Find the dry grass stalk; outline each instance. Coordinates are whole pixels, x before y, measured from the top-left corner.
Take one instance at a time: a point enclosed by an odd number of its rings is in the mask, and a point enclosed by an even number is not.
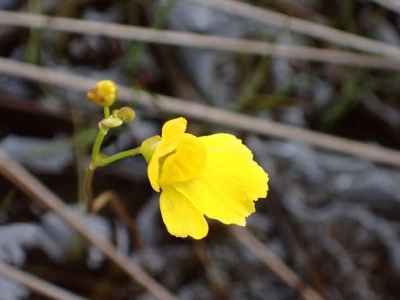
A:
[[[270,56],[288,58],[292,59],[352,66],[367,68],[394,70],[400,70],[400,63],[392,58],[384,58],[331,49],[322,49],[310,47],[274,44],[262,41],[222,37],[191,33],[166,30],[161,30],[93,21],[87,21],[75,19],[56,17],[49,17],[41,15],[3,11],[0,10],[0,25],[30,27],[30,28],[54,30],[62,32],[77,33],[91,35],[98,35],[122,39],[153,43],[226,51],[266,56]]]
[[[400,151],[390,149],[375,145],[358,142],[349,139],[341,138],[326,134],[315,132],[311,130],[281,124],[277,122],[250,116],[244,114],[231,112],[205,105],[192,102],[187,100],[149,93],[141,90],[121,86],[119,95],[121,99],[127,103],[142,106],[151,111],[184,115],[197,120],[204,121],[225,126],[231,128],[245,131],[267,136],[297,141],[301,142],[324,149],[351,155],[387,165],[400,167]],[[61,71],[57,71],[24,63],[17,62],[7,59],[0,58],[0,73],[8,75],[15,76],[47,84],[51,84],[68,89],[85,92],[95,85],[96,80],[88,79],[86,77],[71,74]]]
[[[297,33],[302,34],[338,45],[365,52],[391,57],[399,61],[400,53],[400,48],[389,44],[343,31],[324,25],[293,17],[264,8],[259,7],[235,0],[190,0],[190,1],[220,10],[233,15],[242,17],[259,22],[259,23],[275,27],[287,31],[291,31]]]
[[[50,299],[65,300],[85,300],[85,298],[75,295],[68,291],[36,277],[32,275],[16,269],[10,265],[0,262],[0,276],[16,282],[25,286],[38,294]]]

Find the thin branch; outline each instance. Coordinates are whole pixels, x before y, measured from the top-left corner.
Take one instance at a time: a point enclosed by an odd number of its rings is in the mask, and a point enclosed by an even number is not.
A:
[[[236,239],[243,245],[247,248],[270,269],[274,273],[283,281],[289,286],[294,289],[298,290],[299,292],[305,300],[323,300],[322,296],[316,291],[312,288],[307,286],[299,276],[291,269],[277,256],[271,251],[262,243],[251,233],[247,230],[234,227],[231,230],[231,232]]]
[[[379,54],[385,56],[391,57],[398,60],[400,56],[400,48],[389,44],[354,34],[335,29],[325,25],[321,25],[313,22],[293,17],[249,4],[235,0],[188,0],[196,3],[226,12],[230,14],[242,17],[284,30],[288,30],[293,32],[302,34],[339,45],[370,53]]]
[[[35,292],[50,299],[65,300],[85,300],[85,298],[75,295],[72,293],[54,285],[48,282],[38,278],[32,275],[19,270],[5,263],[0,262],[0,276],[16,282],[25,286]]]
[[[400,70],[400,62],[393,59],[377,57],[369,55],[364,55],[338,50],[286,45],[282,45],[252,40],[222,37],[166,30],[161,30],[93,21],[87,21],[75,19],[56,17],[49,17],[41,15],[3,11],[0,10],[0,25],[15,26],[54,30],[64,32],[77,33],[91,35],[98,35],[129,40],[170,45],[226,51],[259,55],[281,57],[293,59],[336,64],[353,66],[394,70]]]
[[[116,214],[117,218],[121,220],[129,228],[131,235],[132,241],[134,242],[134,246],[141,248],[143,245],[137,226],[135,222],[132,218],[128,211],[123,202],[115,192],[111,191],[105,191],[96,197],[93,201],[92,211],[97,214],[97,213],[108,205],[109,205],[112,211]]]
[[[84,238],[89,242],[97,247],[101,251],[134,280],[146,288],[152,294],[160,300],[175,300],[178,299],[156,281],[149,275],[136,263],[115,249],[113,245],[106,240],[92,233],[82,222],[79,216],[67,208],[59,197],[52,192],[18,163],[14,161],[4,152],[0,151],[0,174],[12,182],[28,195],[43,205],[57,214],[70,226],[74,229]]]
[[[362,158],[377,162],[400,167],[400,152],[376,145],[368,144],[317,132],[288,125],[284,125],[277,122],[250,116],[244,114],[231,112],[186,100],[160,95],[147,93],[146,91],[121,86],[119,95],[120,99],[128,103],[140,105],[150,110],[183,115],[199,120],[221,125],[262,135],[298,141],[325,149],[352,155],[356,157]],[[0,58],[0,73],[19,77],[84,92],[91,88],[95,85],[96,81],[82,76],[75,75],[61,71],[56,71],[24,63],[17,62],[7,59]]]
[[[400,13],[400,1],[398,0],[369,0],[376,3],[386,8],[395,12]]]

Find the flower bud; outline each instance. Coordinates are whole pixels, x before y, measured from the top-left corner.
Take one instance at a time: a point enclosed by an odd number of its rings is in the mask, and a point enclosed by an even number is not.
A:
[[[135,112],[132,108],[128,107],[123,107],[119,109],[113,111],[113,115],[118,118],[122,120],[125,123],[129,123],[133,121],[135,117]]]
[[[88,91],[87,96],[87,98],[96,104],[104,107],[108,107],[112,105],[115,101],[117,96],[117,87],[115,83],[113,81],[109,80],[104,80],[97,82],[96,87]]]
[[[103,129],[109,129],[121,126],[123,123],[123,122],[120,118],[113,116],[109,116],[111,117],[106,118],[99,122],[99,127]]]

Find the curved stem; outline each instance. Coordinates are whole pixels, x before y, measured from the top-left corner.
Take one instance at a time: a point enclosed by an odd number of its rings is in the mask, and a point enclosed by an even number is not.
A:
[[[97,167],[102,167],[116,161],[130,156],[134,156],[140,154],[141,152],[139,147],[125,151],[106,157],[101,154],[101,147],[105,137],[109,130],[100,126],[99,130],[96,137],[92,150],[91,162],[85,172],[84,178],[82,195],[80,195],[81,199],[80,198],[84,211],[90,211],[92,204],[92,184],[94,173]],[[104,117],[106,118],[110,116],[110,107],[104,107]]]
[[[92,156],[92,160],[85,172],[83,187],[83,196],[81,194],[82,204],[84,211],[91,211],[92,201],[92,184],[94,173],[97,167],[102,167],[106,166],[111,163],[124,158],[135,156],[141,154],[141,148],[139,147],[124,151],[118,153],[107,157],[103,157],[99,155],[100,153],[101,141],[99,147],[96,151],[96,156]],[[96,142],[99,140],[96,138]],[[98,144],[95,142],[95,146]],[[92,152],[95,153],[95,151]]]
[[[121,159],[134,156],[141,154],[141,148],[139,147],[137,147],[132,149],[120,152],[116,154],[106,157],[100,158],[98,161],[97,166],[101,166],[102,167]]]
[[[92,151],[91,161],[85,172],[83,183],[82,195],[80,195],[80,201],[82,205],[84,211],[88,211],[90,209],[92,197],[92,185],[93,177],[95,170],[97,166],[97,162],[100,158],[100,154],[101,146],[108,131],[107,129],[101,128],[97,134],[95,142],[93,146]]]
[[[96,161],[97,160],[100,153],[102,142],[103,144],[104,139],[107,134],[108,130],[103,128],[100,128],[98,133],[96,137],[95,143],[94,143],[92,151],[92,157],[91,159],[92,163]]]

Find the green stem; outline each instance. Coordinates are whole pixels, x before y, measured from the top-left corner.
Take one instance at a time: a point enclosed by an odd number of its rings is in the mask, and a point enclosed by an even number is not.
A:
[[[92,160],[85,173],[83,187],[84,195],[82,195],[83,203],[83,207],[84,211],[90,211],[92,204],[92,184],[94,173],[97,167],[103,167],[121,159],[134,156],[141,154],[141,147],[137,147],[129,150],[123,151],[113,155],[105,157],[100,155],[101,140],[99,148],[96,156],[92,156]],[[96,139],[95,146],[98,144],[96,142],[100,139]],[[92,152],[95,153],[95,151]]]
[[[92,151],[92,163],[94,164],[93,166],[94,168],[99,157],[102,144],[106,135],[107,135],[108,130],[101,127],[96,137],[95,143],[94,143]]]
[[[121,159],[137,155],[141,153],[141,148],[139,147],[132,149],[120,152],[116,154],[109,156],[105,156],[101,154],[101,147],[105,137],[108,133],[108,129],[100,127],[96,137],[93,147],[91,161],[87,169],[86,169],[83,181],[83,193],[81,197],[82,204],[84,211],[90,211],[92,204],[92,184],[94,173],[97,167],[102,167]],[[110,116],[110,111],[109,107],[104,107],[104,117],[106,118]]]
[[[108,118],[110,115],[110,108],[111,107],[108,106],[104,107],[104,111],[103,109],[104,114],[104,118]]]
[[[141,148],[139,147],[137,147],[132,149],[120,152],[116,154],[106,157],[100,158],[97,164],[97,165],[102,167],[119,160],[122,159],[129,157],[135,156],[141,154]]]
[[[82,204],[84,212],[90,210],[92,198],[92,183],[95,170],[97,167],[97,162],[101,157],[100,153],[102,144],[106,135],[109,130],[102,128],[100,128],[97,134],[92,150],[92,154],[91,161],[87,169],[86,169],[83,181],[83,193],[81,197]]]

